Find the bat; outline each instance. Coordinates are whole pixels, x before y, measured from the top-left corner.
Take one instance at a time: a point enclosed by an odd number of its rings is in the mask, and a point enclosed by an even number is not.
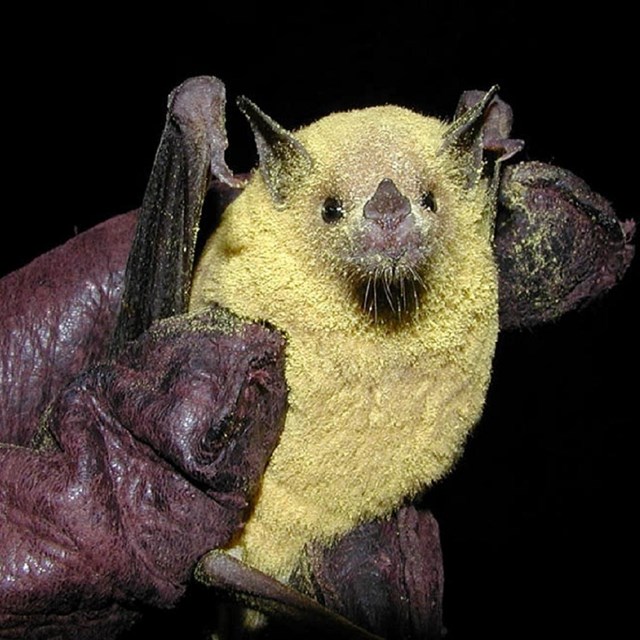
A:
[[[238,103],[253,128],[260,160],[259,169],[224,214],[196,269],[190,305],[195,310],[216,301],[248,317],[267,319],[285,331],[288,337],[286,376],[291,391],[285,429],[264,475],[259,500],[237,545],[247,563],[287,583],[304,562],[305,549],[314,544],[330,546],[336,538],[366,521],[387,516],[443,476],[460,456],[464,442],[482,412],[499,328],[548,320],[593,294],[593,283],[578,276],[579,265],[571,263],[584,243],[581,264],[594,260],[599,233],[623,248],[629,235],[605,202],[567,171],[539,163],[526,163],[501,172],[503,164],[522,147],[521,141],[508,139],[512,114],[495,89],[465,93],[454,121],[448,123],[392,105],[332,114],[291,134],[243,97]],[[536,202],[539,195],[554,196],[555,220],[570,231],[551,230]],[[631,256],[608,271],[609,284],[616,280]],[[584,215],[573,218],[568,203]]]
[[[540,163],[506,164],[523,144],[510,138],[511,111],[495,92],[466,92],[451,123],[390,106],[332,115],[291,134],[246,99],[238,101],[253,127],[261,163],[246,185],[225,166],[224,89],[216,78],[195,78],[186,83],[170,97],[168,117],[133,239],[130,216],[78,239],[73,246],[2,282],[11,297],[21,282],[41,282],[47,268],[64,272],[64,258],[74,265],[69,281],[52,279],[47,300],[18,300],[29,318],[48,317],[43,326],[55,337],[72,302],[89,327],[65,322],[65,336],[81,345],[73,359],[51,339],[38,355],[54,383],[45,389],[29,389],[30,403],[7,426],[8,441],[30,443],[39,413],[85,367],[105,357],[111,362],[129,358],[132,341],[143,341],[153,322],[218,302],[245,317],[282,329],[287,337],[286,375],[290,393],[285,429],[264,474],[258,500],[245,529],[230,540],[228,527],[211,544],[243,555],[244,563],[219,549],[203,555],[194,576],[216,590],[216,598],[230,598],[294,625],[342,637],[441,636],[442,574],[437,528],[429,514],[418,512],[406,502],[451,468],[482,409],[498,329],[535,325],[582,305],[616,284],[631,260],[633,224],[620,222],[609,205],[571,172]],[[200,211],[206,191],[231,202],[192,275]],[[104,309],[92,310],[87,292],[99,278],[109,297]],[[46,615],[57,616],[60,592],[51,586],[40,602]],[[137,384],[132,382],[132,395],[120,394],[119,411],[127,415]],[[180,576],[188,576],[197,554],[178,562]],[[260,473],[273,441],[249,468]],[[162,456],[170,455],[176,444],[160,435]],[[105,238],[118,249],[100,263]],[[92,265],[89,279],[77,270],[77,263]],[[10,327],[9,334],[19,347],[25,338]],[[230,488],[223,472],[212,485]],[[3,448],[2,455],[34,455]],[[109,601],[108,581],[105,575],[103,596]]]
[[[327,543],[364,521],[385,515],[443,475],[458,456],[467,433],[481,413],[498,329],[497,271],[491,245],[495,211],[491,178],[481,177],[472,130],[493,97],[494,90],[452,125],[389,106],[331,115],[290,136],[246,100],[241,102],[258,140],[262,169],[226,211],[195,272],[191,307],[197,309],[215,301],[248,317],[267,319],[288,333],[287,376],[290,391],[286,427],[263,479],[261,495],[240,542],[248,563],[286,582],[309,541]]]

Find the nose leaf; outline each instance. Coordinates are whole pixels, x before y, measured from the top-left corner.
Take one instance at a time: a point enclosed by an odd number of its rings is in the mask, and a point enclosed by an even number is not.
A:
[[[402,194],[391,179],[385,178],[379,184],[372,198],[366,202],[363,212],[365,218],[376,222],[383,227],[388,228],[396,228],[411,212],[411,205],[409,199]]]

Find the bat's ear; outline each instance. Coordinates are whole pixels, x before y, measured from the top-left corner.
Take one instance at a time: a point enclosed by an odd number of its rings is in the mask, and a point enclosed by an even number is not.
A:
[[[291,189],[307,174],[312,164],[310,155],[294,135],[285,129],[264,113],[250,100],[243,96],[237,99],[238,106],[247,118],[249,122],[253,132],[260,160],[259,168],[274,200],[278,204],[282,203]]]
[[[464,92],[459,101],[453,121],[445,133],[441,150],[449,150],[454,152],[463,164],[468,186],[473,187],[483,174],[489,177],[491,188],[495,193],[499,179],[500,163],[509,158],[522,149],[524,145],[523,141],[509,138],[512,122],[512,111],[508,104],[497,97],[498,86],[494,85],[489,91],[485,92],[473,90]]]
[[[495,251],[499,272],[500,306],[500,324],[502,329],[533,325],[554,319],[568,311],[583,306],[612,287],[623,276],[633,257],[634,248],[630,243],[634,230],[634,221],[620,221],[609,203],[572,172],[541,162],[524,162],[507,168],[501,178],[498,193],[499,198],[495,234]]]
[[[188,79],[172,91],[168,98],[167,113],[167,122],[163,136],[163,143],[170,134],[180,141],[183,153],[187,158],[191,169],[199,169],[188,173],[190,181],[201,180],[208,186],[210,179],[215,178],[229,186],[239,188],[243,182],[234,175],[227,165],[225,159],[227,140],[225,120],[225,107],[226,101],[224,84],[219,79],[209,76],[199,76]],[[162,146],[158,152],[165,161]]]

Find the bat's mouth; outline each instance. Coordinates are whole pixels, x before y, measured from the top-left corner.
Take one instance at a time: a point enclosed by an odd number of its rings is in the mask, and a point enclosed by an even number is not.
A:
[[[403,253],[398,257],[384,256],[378,256],[375,266],[367,271],[360,272],[356,287],[356,294],[361,304],[362,309],[374,322],[403,321],[409,319],[419,307],[421,299],[427,287],[419,270]]]
[[[359,304],[363,312],[375,323],[403,322],[409,320],[418,309],[427,289],[426,271],[430,253],[423,231],[416,225],[412,225],[408,232],[404,231],[402,237],[390,232],[382,234],[378,228],[363,224],[351,245],[346,261],[348,266],[347,271]]]

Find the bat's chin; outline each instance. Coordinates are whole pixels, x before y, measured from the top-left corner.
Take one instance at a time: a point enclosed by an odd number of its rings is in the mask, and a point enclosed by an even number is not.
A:
[[[355,293],[364,313],[376,323],[395,323],[407,321],[414,315],[426,290],[424,275],[426,261],[422,252],[414,253],[407,250],[402,252],[379,252],[359,257],[352,279],[355,286]]]

